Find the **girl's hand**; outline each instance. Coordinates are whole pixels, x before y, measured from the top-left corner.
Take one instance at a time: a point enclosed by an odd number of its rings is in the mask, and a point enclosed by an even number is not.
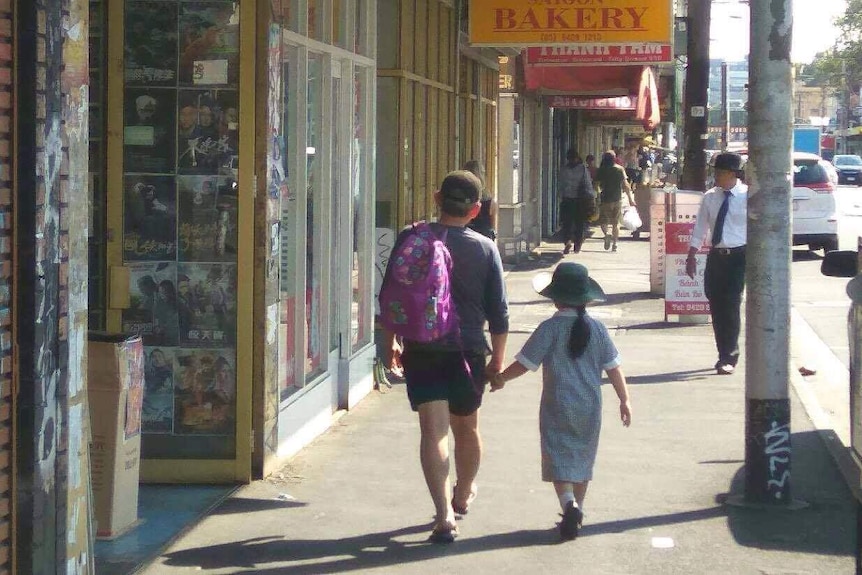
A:
[[[496,373],[490,380],[490,391],[493,392],[502,389],[505,385],[505,381],[502,376],[502,373]]]
[[[631,407],[630,403],[627,399],[626,401],[620,401],[620,415],[622,423],[625,427],[629,427],[631,422]]]

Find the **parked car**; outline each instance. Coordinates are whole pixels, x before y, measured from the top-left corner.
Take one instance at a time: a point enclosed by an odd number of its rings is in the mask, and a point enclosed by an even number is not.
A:
[[[838,249],[838,221],[836,209],[835,191],[838,180],[838,174],[832,165],[815,154],[800,152],[793,152],[792,222],[792,242],[794,246],[807,244],[810,250],[823,249],[824,253]]]
[[[832,162],[837,172],[838,180],[838,184],[849,183],[853,183],[862,187],[862,158],[858,155],[845,155],[835,155]]]

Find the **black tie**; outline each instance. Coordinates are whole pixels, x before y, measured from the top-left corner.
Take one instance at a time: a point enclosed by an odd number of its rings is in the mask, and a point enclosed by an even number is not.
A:
[[[716,219],[712,237],[712,246],[715,247],[722,241],[723,231],[724,224],[729,207],[729,202],[731,195],[731,190],[724,190],[725,197],[721,205]]]

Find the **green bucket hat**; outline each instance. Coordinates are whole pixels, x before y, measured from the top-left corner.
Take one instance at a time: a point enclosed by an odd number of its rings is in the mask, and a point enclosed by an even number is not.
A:
[[[533,281],[533,286],[539,294],[559,303],[574,306],[586,305],[592,302],[598,302],[605,301],[606,297],[600,285],[589,277],[587,268],[579,263],[566,262],[558,265],[552,275],[548,272],[544,272],[536,276]]]

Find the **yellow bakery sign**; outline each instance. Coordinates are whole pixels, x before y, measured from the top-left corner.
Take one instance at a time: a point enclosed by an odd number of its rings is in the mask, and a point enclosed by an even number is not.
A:
[[[534,46],[583,43],[596,44],[623,44],[644,42],[670,44],[672,40],[673,13],[671,0],[469,0],[470,43],[474,45],[497,46]]]

